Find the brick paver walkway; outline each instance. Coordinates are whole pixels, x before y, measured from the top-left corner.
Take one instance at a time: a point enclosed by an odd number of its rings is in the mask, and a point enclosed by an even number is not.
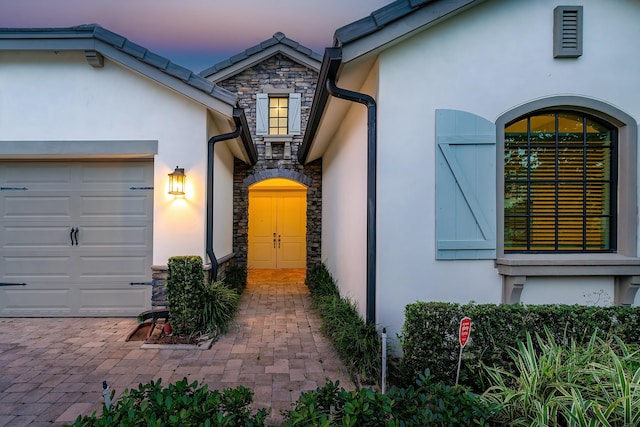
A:
[[[161,378],[164,384],[185,378],[208,384],[210,388],[221,389],[243,385],[254,390],[254,408],[273,407],[270,424],[281,422],[280,409],[287,409],[302,393],[324,384],[326,377],[348,388],[353,387],[344,368],[331,346],[319,332],[320,321],[310,307],[310,300],[304,281],[304,270],[273,271],[259,270],[250,273],[248,286],[241,300],[236,322],[209,350],[172,348],[168,346],[158,349],[143,349],[140,342],[125,342],[125,337],[136,325],[136,319],[108,318],[58,319],[0,318],[0,426],[49,426],[72,422],[79,414],[87,414],[100,409],[102,400],[101,385],[104,379],[120,395],[125,388],[137,388],[138,384]]]

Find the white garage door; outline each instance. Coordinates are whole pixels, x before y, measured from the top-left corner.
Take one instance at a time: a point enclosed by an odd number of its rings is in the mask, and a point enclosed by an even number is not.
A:
[[[87,162],[0,162],[0,316],[132,316],[150,308],[151,290],[153,184],[153,164],[149,161],[128,161]]]

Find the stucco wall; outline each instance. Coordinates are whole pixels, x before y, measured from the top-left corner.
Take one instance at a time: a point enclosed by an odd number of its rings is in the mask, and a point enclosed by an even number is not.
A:
[[[215,147],[214,176],[214,193],[213,232],[214,252],[217,258],[225,257],[232,254],[233,250],[233,184],[234,158],[226,143],[217,143]]]
[[[0,141],[40,140],[68,141],[73,140],[109,141],[128,140],[158,140],[158,153],[154,159],[154,215],[153,264],[166,264],[169,256],[189,254],[205,256],[204,217],[206,202],[205,191],[207,131],[218,134],[217,129],[207,128],[207,113],[204,107],[105,58],[104,68],[91,68],[81,52],[0,52]],[[187,194],[185,198],[176,198],[167,194],[168,175],[177,165],[184,168],[187,175]],[[228,236],[217,235],[224,241],[223,246],[228,249]],[[220,161],[228,166],[231,162],[226,154]]]
[[[367,240],[367,130],[366,122],[367,109],[361,104],[352,103],[332,142],[322,158],[323,166],[323,214],[322,239],[323,245],[322,258],[338,283],[341,294],[355,302],[361,315],[365,317],[366,304]],[[375,95],[377,88],[377,69],[374,68],[359,91]]]
[[[640,115],[640,103],[637,96],[640,91],[640,50],[628,42],[640,38],[640,28],[637,24],[638,3],[628,1],[605,2],[593,0],[561,2],[551,1],[508,0],[483,3],[380,54],[378,186],[378,321],[395,333],[402,324],[404,305],[418,300],[493,303],[501,301],[501,278],[494,266],[494,261],[436,261],[435,256],[435,110],[443,108],[467,111],[481,116],[493,122],[501,115],[519,105],[540,98],[561,95],[575,95],[593,98],[613,105],[637,119]],[[553,8],[559,4],[584,4],[584,55],[577,59],[553,59]],[[575,287],[575,280],[554,280],[552,294],[542,277],[529,282],[522,296],[522,302],[587,302],[583,294],[602,289],[612,294],[612,278],[591,279],[585,289]]]

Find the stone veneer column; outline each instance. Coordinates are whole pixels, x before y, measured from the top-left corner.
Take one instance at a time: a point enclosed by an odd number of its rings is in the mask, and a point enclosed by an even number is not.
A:
[[[270,89],[285,89],[301,94],[301,129],[305,130],[314,95],[318,76],[317,72],[302,65],[281,54],[278,54],[216,84],[238,95],[239,106],[244,109],[258,153],[258,161],[255,166],[250,166],[236,159],[234,165],[233,216],[234,214],[233,249],[236,255],[236,262],[246,263],[248,247],[248,182],[257,182],[252,178],[266,179],[273,177],[284,177],[292,179],[296,176],[305,177],[303,184],[308,185],[307,200],[307,267],[321,261],[321,251],[322,197],[321,193],[322,179],[322,164],[321,159],[306,165],[299,164],[296,156],[305,135],[286,136],[291,140],[291,158],[285,158],[285,143],[271,143],[272,155],[268,160],[265,155],[265,137],[255,135],[256,105],[256,93],[268,93]]]

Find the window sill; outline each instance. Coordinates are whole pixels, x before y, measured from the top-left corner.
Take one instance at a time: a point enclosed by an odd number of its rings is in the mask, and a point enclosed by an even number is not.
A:
[[[526,282],[527,276],[610,276],[615,278],[614,304],[629,305],[633,303],[637,291],[640,286],[640,258],[630,257],[612,253],[598,253],[596,254],[509,254],[501,255],[495,262],[497,270],[503,277],[503,303],[519,303],[522,290]]]
[[[555,276],[559,275],[602,276],[640,275],[640,258],[630,257],[612,253],[595,253],[593,254],[505,254],[496,259],[496,266],[500,274],[508,276],[522,275],[535,276]]]
[[[293,135],[275,135],[271,136],[264,136],[263,139],[264,142],[278,143],[291,142],[293,141]]]

